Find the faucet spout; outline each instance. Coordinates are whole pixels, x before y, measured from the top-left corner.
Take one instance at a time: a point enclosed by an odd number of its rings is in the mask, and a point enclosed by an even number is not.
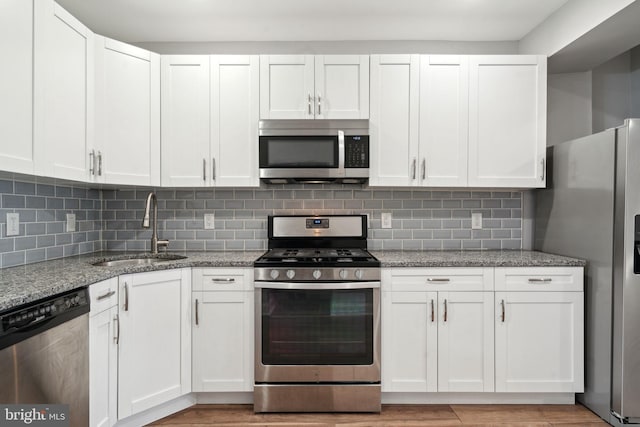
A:
[[[144,214],[142,222],[142,228],[150,228],[150,212],[153,207],[153,226],[151,242],[151,254],[158,254],[158,246],[168,247],[169,241],[167,240],[162,240],[158,239],[157,226],[157,198],[154,192],[150,192],[147,196],[146,201]]]

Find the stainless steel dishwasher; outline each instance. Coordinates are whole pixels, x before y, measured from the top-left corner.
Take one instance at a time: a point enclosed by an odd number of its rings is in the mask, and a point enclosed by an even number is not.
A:
[[[85,427],[89,425],[89,348],[88,325],[89,299],[87,289],[83,288],[23,305],[0,314],[0,404],[68,404],[70,426]]]

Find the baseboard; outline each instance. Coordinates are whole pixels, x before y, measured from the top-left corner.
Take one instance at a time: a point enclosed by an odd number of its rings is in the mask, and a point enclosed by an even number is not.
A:
[[[151,423],[185,409],[196,404],[196,398],[194,394],[190,393],[139,413],[118,421],[115,425],[115,427],[139,427]]]
[[[212,393],[198,392],[200,393],[195,393],[197,404],[253,404],[253,392],[220,392]]]
[[[443,392],[435,393],[416,393],[382,392],[382,404],[575,404],[575,393],[447,393]]]

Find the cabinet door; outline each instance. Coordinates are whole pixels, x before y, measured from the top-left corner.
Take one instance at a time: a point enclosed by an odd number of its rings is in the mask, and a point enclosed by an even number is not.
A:
[[[583,391],[584,383],[583,317],[584,305],[582,292],[497,292],[495,296],[496,300],[496,392],[555,392],[578,393]]]
[[[369,182],[371,186],[399,186],[416,185],[418,181],[418,127],[419,115],[418,110],[419,98],[419,55],[371,55],[371,102],[370,121],[371,166]]]
[[[211,64],[211,157],[211,181],[217,186],[230,186],[259,187],[258,170],[258,144],[259,98],[259,56],[248,56],[231,55],[227,56],[212,56],[210,60]]]
[[[438,391],[445,392],[494,392],[494,333],[493,310],[493,292],[438,292],[439,307],[438,350]]]
[[[193,297],[194,316],[193,333],[193,392],[230,392],[253,391],[253,291],[222,291],[220,292],[194,292]]]
[[[34,57],[35,62],[34,77],[34,142],[36,156],[35,173],[61,178],[84,181],[89,179],[88,168],[89,163],[87,146],[92,145],[90,138],[93,134],[93,54],[94,48],[93,33],[79,21],[51,0],[42,0],[34,2],[34,42],[35,46]]]
[[[320,55],[315,57],[315,119],[369,119],[369,55]]]
[[[96,35],[95,63],[96,79],[96,116],[95,165],[93,165],[93,175],[98,182],[117,184],[159,185],[160,137],[159,131],[160,123],[160,56],[142,49]]]
[[[122,419],[190,392],[191,387],[190,278],[190,269],[179,269],[120,276],[120,332],[118,394],[118,418]]]
[[[469,117],[469,185],[484,187],[545,187],[544,167],[546,144],[546,57],[519,55],[517,56],[470,56]]]
[[[468,123],[468,62],[466,57],[456,56],[420,56],[420,90],[419,159],[420,168],[419,175],[420,184],[425,186],[462,187],[467,185]]]
[[[261,55],[260,60],[260,119],[314,119],[314,57],[310,55]]]
[[[117,334],[118,324],[118,307],[114,306],[95,314],[91,314],[89,321],[90,348],[89,352],[90,368],[89,388],[90,392],[90,425],[94,427],[109,427],[115,424],[117,420],[117,394],[118,350]]]
[[[209,56],[187,55],[183,56],[161,56],[161,185],[172,187],[209,185],[211,165],[209,148],[210,140],[210,95]]]
[[[437,292],[382,292],[383,297],[382,364],[382,391],[407,392],[437,392],[438,335]]]
[[[21,0],[3,0],[0,4],[0,55],[3,59],[2,68],[2,77],[0,81],[0,105],[0,170],[30,174],[34,173],[34,156],[32,126],[33,110],[33,94],[32,90],[33,64],[33,1]]]

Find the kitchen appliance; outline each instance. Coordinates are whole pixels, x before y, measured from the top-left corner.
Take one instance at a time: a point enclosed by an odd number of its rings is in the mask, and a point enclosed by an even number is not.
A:
[[[278,184],[295,182],[316,183],[338,182],[343,183],[363,183],[369,178],[369,140],[367,120],[342,120],[338,121],[318,120],[265,120],[259,122],[259,173],[262,180],[268,183]]]
[[[89,352],[88,321],[89,303],[87,289],[83,288],[21,306],[7,311],[0,314],[0,404],[69,404],[70,427],[85,427],[89,425]]]
[[[366,215],[326,215],[322,216],[269,216],[268,221],[268,251],[254,263],[256,315],[254,411],[259,412],[379,412],[381,407],[380,338],[380,262],[366,250],[367,220]]]
[[[536,217],[535,248],[543,251],[582,258],[588,261],[585,271],[585,393],[578,396],[578,400],[612,425],[640,422],[640,166],[640,119],[628,119],[622,126],[548,148],[548,188],[536,192]]]

